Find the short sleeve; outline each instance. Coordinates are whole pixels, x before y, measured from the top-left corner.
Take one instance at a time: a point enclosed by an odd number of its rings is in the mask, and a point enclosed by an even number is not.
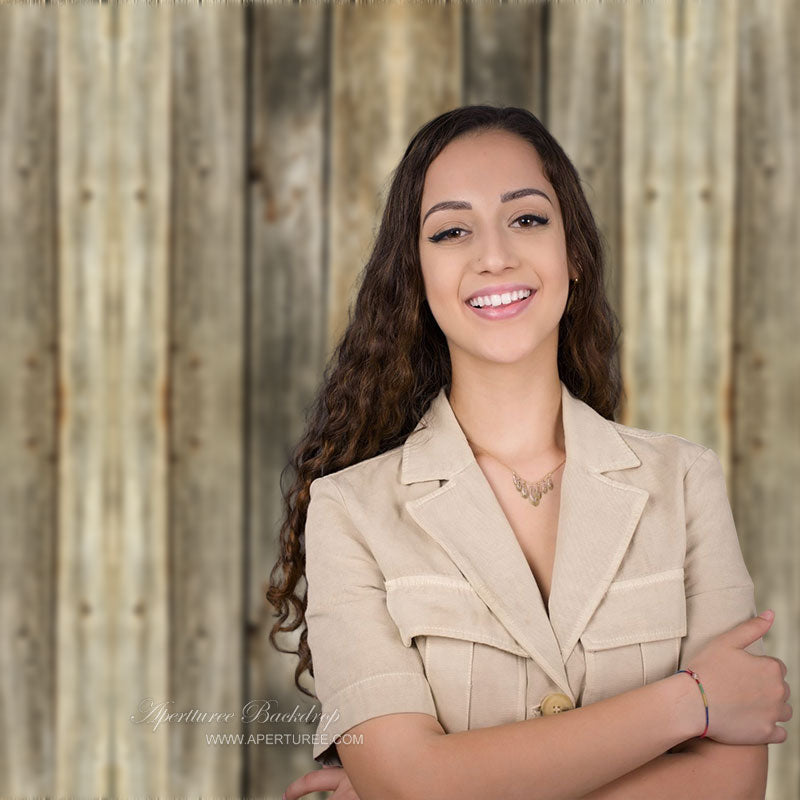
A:
[[[328,476],[312,481],[305,530],[305,567],[308,590],[305,614],[314,673],[314,689],[322,709],[313,746],[313,759],[324,765],[342,765],[334,748],[335,738],[355,725],[373,717],[400,712],[421,712],[436,716],[435,706],[418,648],[405,646],[395,623],[387,610],[384,577],[364,537],[354,524],[338,485]]]
[[[691,665],[694,657],[712,638],[757,615],[754,594],[754,585],[744,561],[728,497],[722,465],[716,453],[707,447],[688,469],[684,479],[686,530],[686,550],[684,571],[687,617],[687,634],[682,641],[680,656],[680,669]],[[763,640],[760,638],[744,649],[754,655],[765,655]]]

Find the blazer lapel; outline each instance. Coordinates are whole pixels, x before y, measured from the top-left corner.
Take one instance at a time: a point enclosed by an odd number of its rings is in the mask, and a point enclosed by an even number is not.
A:
[[[641,463],[611,423],[570,393],[562,380],[562,414],[565,436],[566,461],[562,478],[557,542],[548,611],[521,547],[491,487],[477,463],[442,388],[403,446],[401,481],[405,484],[434,480],[445,481],[431,492],[404,504],[409,514],[448,554],[472,586],[513,637],[562,691],[572,696],[564,665],[619,567],[649,495],[646,490],[611,478],[603,473],[637,466]]]

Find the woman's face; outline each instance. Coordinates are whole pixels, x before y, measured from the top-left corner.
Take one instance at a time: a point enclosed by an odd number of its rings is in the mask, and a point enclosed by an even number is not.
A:
[[[468,357],[508,364],[547,354],[557,357],[558,325],[566,305],[570,275],[561,212],[554,188],[544,176],[538,152],[528,141],[507,131],[487,131],[452,140],[431,163],[426,174],[421,204],[420,257],[426,296],[433,315],[448,340],[452,360]],[[481,297],[484,308],[476,308],[468,301]]]

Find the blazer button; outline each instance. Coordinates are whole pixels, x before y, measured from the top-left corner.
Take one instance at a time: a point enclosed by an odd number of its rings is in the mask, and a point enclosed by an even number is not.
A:
[[[547,694],[542,700],[541,707],[541,715],[551,715],[574,709],[574,705],[568,696],[562,693]]]

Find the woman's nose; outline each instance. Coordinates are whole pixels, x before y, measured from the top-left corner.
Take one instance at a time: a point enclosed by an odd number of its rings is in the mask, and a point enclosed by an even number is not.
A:
[[[480,236],[477,245],[475,256],[477,266],[483,270],[500,270],[518,265],[519,261],[513,247],[506,234],[502,231],[486,229]]]

